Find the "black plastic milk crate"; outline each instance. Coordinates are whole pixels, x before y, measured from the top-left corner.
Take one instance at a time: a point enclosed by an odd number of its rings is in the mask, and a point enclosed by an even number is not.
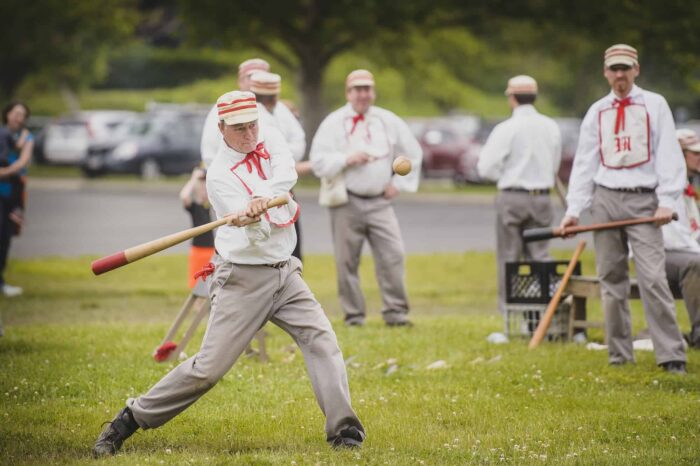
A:
[[[568,261],[545,261],[541,262],[506,262],[506,303],[535,304],[547,304],[555,293],[568,265]],[[573,275],[580,275],[581,265],[578,261],[574,269]]]

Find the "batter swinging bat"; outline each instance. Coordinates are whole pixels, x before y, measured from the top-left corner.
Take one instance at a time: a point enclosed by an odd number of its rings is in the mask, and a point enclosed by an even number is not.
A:
[[[547,228],[540,228],[524,230],[522,236],[524,242],[531,242],[572,235],[585,232],[620,228],[632,225],[657,222],[659,218],[651,217],[645,217],[641,218],[616,221],[606,223],[586,225],[568,227],[565,230],[559,227]],[[672,215],[672,220],[678,220],[678,214],[674,212]]]
[[[203,225],[178,232],[147,242],[99,259],[92,263],[92,270],[95,275],[99,275],[156,253],[214,229],[227,223],[230,217],[225,217]],[[284,195],[270,200],[267,205],[267,209],[288,204],[288,198]],[[253,222],[247,217],[239,219],[239,227]]]

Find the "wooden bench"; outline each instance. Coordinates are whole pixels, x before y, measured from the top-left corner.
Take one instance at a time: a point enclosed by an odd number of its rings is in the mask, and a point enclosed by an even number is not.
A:
[[[588,321],[586,318],[586,303],[587,299],[592,298],[600,299],[601,295],[600,283],[597,277],[587,276],[572,276],[566,286],[565,293],[572,295],[573,300],[569,323],[568,336],[570,342],[576,330],[584,330],[590,328],[601,328],[605,336],[604,322],[596,321]],[[630,279],[630,292],[628,296],[629,299],[640,299],[639,287],[636,279]],[[680,290],[671,288],[674,299],[682,299]],[[607,334],[605,340],[607,344]]]

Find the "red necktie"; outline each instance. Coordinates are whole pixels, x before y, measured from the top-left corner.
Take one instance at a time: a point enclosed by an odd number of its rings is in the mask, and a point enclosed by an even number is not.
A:
[[[627,97],[623,99],[615,99],[613,103],[613,107],[617,107],[617,112],[615,126],[615,134],[618,134],[620,129],[625,129],[625,108],[631,104],[631,97]]]
[[[353,124],[351,129],[350,134],[353,134],[359,121],[365,121],[364,114],[356,114],[352,119]]]
[[[267,179],[262,168],[260,159],[269,160],[270,156],[264,146],[262,142],[257,145],[255,150],[247,154],[243,161],[247,168],[249,173],[253,173],[252,172],[254,166],[257,171],[258,175],[263,179]]]

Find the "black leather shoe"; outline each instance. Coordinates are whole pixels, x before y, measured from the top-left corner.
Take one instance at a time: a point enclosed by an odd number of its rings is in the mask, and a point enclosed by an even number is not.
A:
[[[681,374],[683,375],[687,374],[686,365],[685,361],[670,361],[660,364],[660,365],[666,372],[674,374]]]
[[[350,449],[361,448],[363,442],[365,437],[365,434],[354,426],[351,426],[340,431],[340,434],[329,442],[333,448],[341,449],[346,448]]]
[[[403,321],[390,322],[386,322],[386,326],[391,327],[411,327],[414,325],[411,321],[407,320],[401,320]]]
[[[130,409],[125,406],[116,416],[112,421],[108,423],[98,438],[93,448],[93,456],[96,458],[115,455],[121,447],[124,441],[134,433],[139,427],[134,419]]]

